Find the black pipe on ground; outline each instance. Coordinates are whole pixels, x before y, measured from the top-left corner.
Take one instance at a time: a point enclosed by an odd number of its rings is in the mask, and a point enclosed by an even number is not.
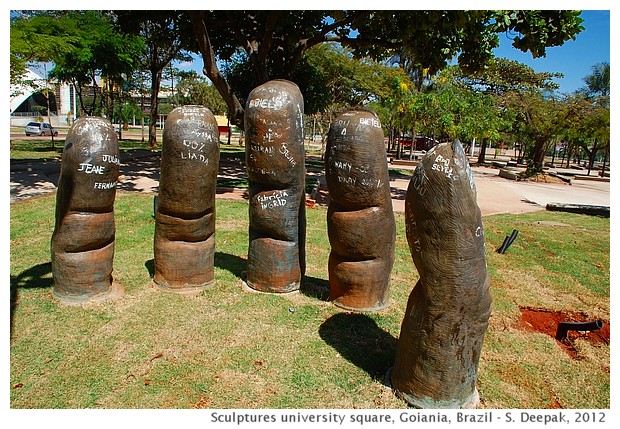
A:
[[[602,321],[596,320],[597,321],[579,322],[560,322],[558,325],[555,338],[559,341],[561,341],[566,338],[569,330],[578,331],[592,331],[601,329],[604,325]]]
[[[512,231],[511,235],[506,237],[499,249],[498,247],[497,253],[504,254],[505,252],[508,248],[515,240],[518,234],[518,229],[517,231],[516,229]]]

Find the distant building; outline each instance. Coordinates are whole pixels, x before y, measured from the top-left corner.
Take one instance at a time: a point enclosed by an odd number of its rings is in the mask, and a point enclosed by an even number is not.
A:
[[[44,77],[38,74],[31,69],[27,69],[23,80],[24,84],[15,85],[11,84],[10,89],[10,120],[11,126],[21,126],[26,124],[36,117],[43,117],[47,123],[48,109],[45,93],[46,82]],[[55,91],[50,94],[50,98],[49,107],[51,120],[53,127],[68,126],[72,120],[75,113],[75,104],[74,95],[71,90],[71,85],[65,83],[58,85],[54,85]]]

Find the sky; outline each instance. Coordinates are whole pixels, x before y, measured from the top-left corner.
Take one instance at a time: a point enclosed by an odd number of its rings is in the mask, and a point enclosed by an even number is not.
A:
[[[563,78],[554,80],[560,85],[559,93],[571,93],[585,86],[583,78],[592,73],[592,66],[604,62],[610,63],[610,10],[583,10],[581,17],[584,21],[583,25],[586,29],[577,35],[575,40],[569,40],[561,46],[548,48],[546,57],[533,59],[531,53],[524,53],[511,46],[512,41],[503,33],[500,37],[500,47],[493,51],[495,56],[512,60],[528,65],[538,72],[559,72],[563,74]]]

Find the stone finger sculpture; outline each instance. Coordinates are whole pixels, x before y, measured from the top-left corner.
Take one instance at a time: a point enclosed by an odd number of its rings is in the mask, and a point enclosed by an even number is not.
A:
[[[112,281],[115,236],[114,204],[120,164],[118,142],[113,126],[108,120],[95,117],[83,117],[75,121],[68,133],[63,151],[60,175],[56,199],[55,226],[51,241],[51,250],[53,285],[52,295],[63,303],[76,304],[113,297],[121,292],[121,287]]]
[[[328,234],[331,247],[329,266],[330,299],[335,305],[347,309],[362,311],[373,311],[385,308],[388,304],[389,280],[394,260],[395,228],[383,131],[379,120],[374,112],[362,110],[344,112],[335,119],[329,130],[326,154],[326,178],[330,199],[327,217]]]
[[[208,108],[200,106],[183,106],[174,109],[167,117],[163,138],[159,192],[156,209],[154,243],[154,283],[164,290],[189,294],[196,293],[214,284],[215,227],[215,204],[216,186],[219,161],[219,133],[216,119]]]
[[[249,182],[249,239],[247,281],[248,287],[263,292],[283,293],[299,290],[305,269],[305,164],[303,110],[303,98],[296,84],[283,80],[272,80],[252,90],[247,99],[245,114],[246,148],[246,165]]]
[[[476,384],[479,358],[490,315],[491,299],[486,264],[484,237],[480,210],[477,205],[474,180],[463,149],[458,141],[440,144],[429,151],[418,165],[408,186],[405,209],[407,238],[413,259],[420,277],[409,298],[398,342],[395,361],[391,374],[391,381],[396,394],[416,408],[474,408],[479,400]]]

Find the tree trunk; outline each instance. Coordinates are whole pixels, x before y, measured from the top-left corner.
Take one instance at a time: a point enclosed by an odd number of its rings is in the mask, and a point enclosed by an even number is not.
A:
[[[545,144],[547,140],[542,137],[537,137],[535,143],[534,154],[528,166],[527,170],[527,174],[531,175],[532,174],[538,173],[543,171],[545,152]]]
[[[487,144],[489,139],[483,138],[481,141],[480,151],[478,156],[477,163],[479,164],[483,164],[485,163],[486,153]]]
[[[149,133],[149,138],[148,143],[150,148],[154,150],[157,149],[156,125],[157,121],[158,111],[158,94],[161,82],[161,78],[162,74],[161,70],[151,70],[152,81],[151,90],[151,108],[150,112]]]
[[[609,145],[608,145],[605,150],[605,154],[603,162],[602,169],[600,175],[602,177],[604,177],[605,173],[605,170],[609,152]]]
[[[598,150],[597,143],[597,138],[596,140],[595,138],[593,147],[589,155],[588,172],[588,176],[589,176],[593,167],[595,157]]]
[[[230,113],[231,122],[244,130],[244,109],[228,83],[217,67],[217,63],[204,20],[203,11],[190,11],[189,13],[199,45],[204,64],[204,74],[211,80],[226,103]]]

